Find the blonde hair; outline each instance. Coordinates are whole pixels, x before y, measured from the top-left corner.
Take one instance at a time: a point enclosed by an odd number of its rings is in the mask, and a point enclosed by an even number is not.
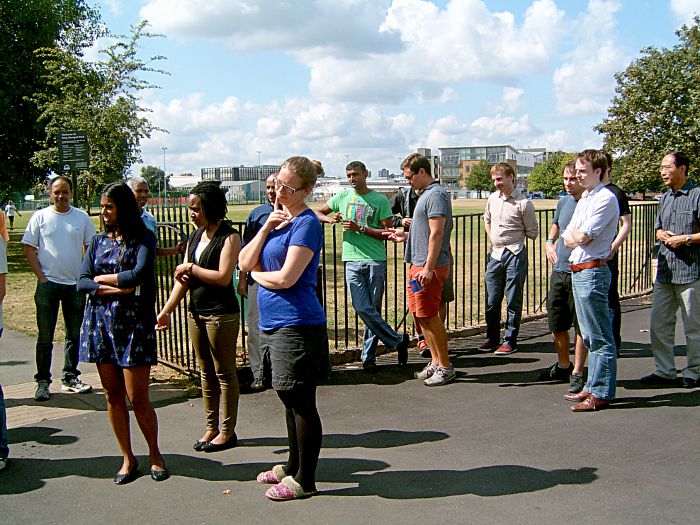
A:
[[[280,171],[285,168],[300,178],[304,189],[311,188],[315,185],[318,175],[323,173],[323,169],[321,163],[318,161],[312,161],[305,157],[299,156],[295,156],[287,159],[281,164]]]

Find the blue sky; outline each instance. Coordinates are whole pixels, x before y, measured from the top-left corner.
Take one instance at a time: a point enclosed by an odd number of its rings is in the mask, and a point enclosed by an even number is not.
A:
[[[614,73],[623,70],[646,46],[671,47],[678,42],[674,30],[700,12],[700,0],[453,0],[449,1],[297,0],[102,0],[95,2],[112,33],[124,33],[143,18],[150,22],[152,31],[165,35],[143,45],[143,56],[166,55],[163,66],[171,75],[150,78],[162,88],[143,95],[154,124],[168,130],[142,142],[143,163],[162,167],[164,145],[168,173],[196,173],[203,167],[258,164],[258,150],[263,163],[277,163],[294,154],[321,160],[328,175],[342,176],[345,159],[362,160],[375,175],[383,167],[396,172],[400,160],[418,147],[443,147],[506,144],[573,151],[602,145],[602,138],[591,129],[605,117],[615,88]]]

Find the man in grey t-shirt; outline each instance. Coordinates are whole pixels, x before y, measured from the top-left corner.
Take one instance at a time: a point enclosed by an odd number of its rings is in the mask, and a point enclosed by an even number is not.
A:
[[[387,237],[395,242],[406,242],[405,262],[410,263],[409,276],[409,284],[407,288],[409,309],[418,322],[428,343],[431,353],[431,362],[415,377],[424,380],[425,386],[439,386],[450,382],[457,376],[449,360],[447,348],[447,335],[445,327],[439,316],[439,309],[443,286],[450,273],[450,238],[452,227],[452,211],[449,196],[431,174],[431,165],[428,159],[416,153],[408,156],[401,165],[405,179],[420,195],[414,213],[410,233],[390,229]]]

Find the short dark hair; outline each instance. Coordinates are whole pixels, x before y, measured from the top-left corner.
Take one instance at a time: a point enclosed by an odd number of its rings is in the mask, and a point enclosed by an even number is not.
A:
[[[345,169],[347,171],[353,170],[357,170],[362,172],[366,174],[368,173],[368,171],[364,163],[360,161],[353,161],[349,163],[348,163]]]
[[[133,192],[129,186],[123,182],[114,182],[107,185],[103,190],[101,195],[112,200],[117,208],[117,221],[120,235],[127,242],[142,239],[145,231],[145,226],[141,218],[141,214]],[[104,228],[107,233],[114,231],[114,226],[105,225]]]
[[[562,176],[568,169],[568,171],[576,173],[575,172],[575,166],[574,162],[568,162],[564,164],[562,168]]]
[[[208,222],[214,223],[224,219],[227,213],[227,204],[225,192],[220,188],[220,182],[216,181],[202,181],[195,185],[190,192],[190,195],[197,195],[201,200],[201,207],[204,215]]]
[[[53,185],[54,183],[60,180],[66,182],[68,185],[71,192],[73,192],[73,183],[70,177],[62,175],[59,175],[50,180],[49,185],[49,190]]]
[[[424,156],[418,153],[412,153],[405,158],[402,162],[400,166],[401,170],[408,168],[413,173],[418,173],[421,168],[430,176],[432,171],[430,160]]]
[[[604,149],[600,149],[601,153],[605,156],[607,164],[607,168],[606,169],[612,170],[613,164],[613,158],[611,154],[606,150]]]
[[[606,172],[608,165],[605,151],[600,150],[590,149],[586,149],[577,154],[575,160],[579,160],[590,163],[593,169],[601,169],[601,178]]]
[[[686,166],[686,175],[688,175],[689,165],[689,159],[688,155],[683,152],[674,150],[667,153],[667,155],[674,155],[674,160],[676,167]]]

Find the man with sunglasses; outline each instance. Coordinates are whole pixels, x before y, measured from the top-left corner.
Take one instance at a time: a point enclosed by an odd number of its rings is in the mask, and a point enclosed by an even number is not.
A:
[[[415,378],[423,380],[425,385],[430,387],[444,385],[454,380],[457,374],[449,360],[446,329],[439,315],[443,286],[449,277],[451,265],[450,239],[452,228],[452,209],[449,195],[432,176],[430,160],[417,153],[409,155],[402,163],[401,167],[406,181],[420,195],[415,208],[410,232],[396,230],[392,228],[385,236],[395,242],[407,242],[405,253],[405,262],[410,264],[409,275],[409,285],[407,289],[409,309],[420,326],[427,341],[431,354],[431,360],[422,371],[415,374]]]
[[[370,371],[376,369],[376,349],[379,339],[389,348],[396,349],[398,353],[398,364],[403,367],[407,362],[408,334],[400,334],[391,328],[381,315],[381,309],[387,268],[385,247],[383,235],[392,224],[392,214],[388,199],[377,192],[368,188],[366,181],[368,173],[364,163],[355,160],[346,166],[346,175],[351,188],[343,190],[329,200],[317,213],[319,221],[329,223],[342,223],[343,231],[343,260],[346,264],[345,275],[353,306],[365,325],[361,357],[364,369]]]

